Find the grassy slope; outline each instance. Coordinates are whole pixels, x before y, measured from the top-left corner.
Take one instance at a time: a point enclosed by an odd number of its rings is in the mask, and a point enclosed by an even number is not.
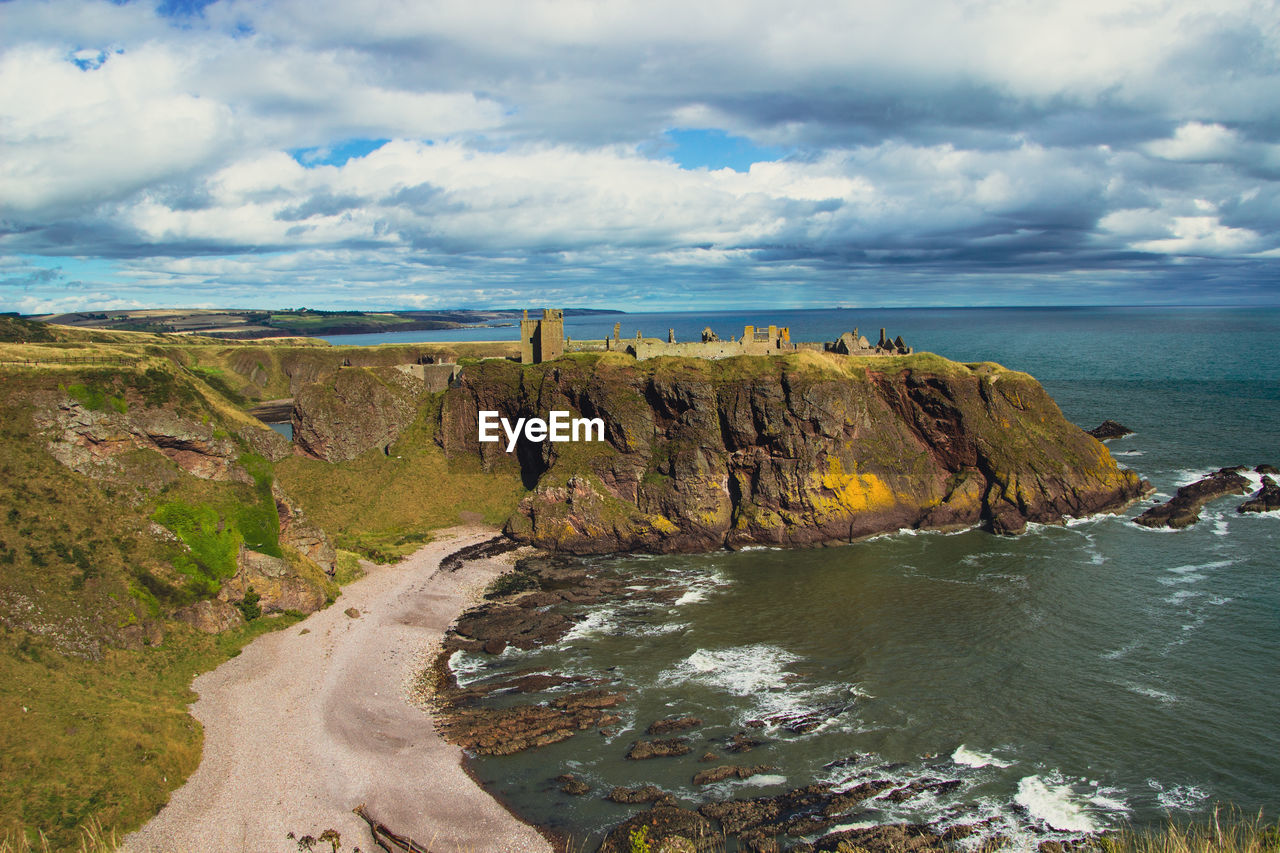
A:
[[[186,712],[191,677],[218,664],[254,634],[292,622],[291,617],[257,620],[248,628],[213,639],[164,617],[199,595],[194,584],[172,568],[183,549],[150,533],[150,518],[160,504],[176,502],[211,508],[226,525],[242,523],[246,509],[260,502],[253,485],[196,480],[153,451],[135,451],[121,457],[122,471],[106,483],[67,470],[51,456],[32,422],[33,400],[60,387],[83,387],[136,406],[162,400],[196,419],[208,418],[233,429],[241,415],[207,390],[144,361],[137,369],[29,368],[0,370],[0,594],[0,717],[7,721],[0,729],[0,833],[21,827],[42,829],[57,847],[71,842],[88,819],[99,819],[106,828],[132,828],[148,818],[199,761],[200,731]],[[146,643],[163,637],[158,648]]]
[[[524,493],[516,468],[483,472],[477,459],[447,459],[433,440],[441,397],[435,394],[424,406],[414,424],[401,435],[387,456],[376,449],[338,465],[295,456],[276,464],[276,473],[284,489],[300,503],[310,518],[335,537],[337,545],[382,562],[409,553],[429,538],[429,530],[459,523],[461,510],[476,513],[488,524],[502,525]]]

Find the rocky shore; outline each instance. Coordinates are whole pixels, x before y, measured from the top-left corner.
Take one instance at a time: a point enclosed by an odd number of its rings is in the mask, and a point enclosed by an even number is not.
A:
[[[1191,526],[1200,520],[1200,511],[1210,502],[1229,495],[1242,495],[1248,493],[1251,481],[1241,473],[1248,470],[1245,465],[1222,468],[1196,481],[1178,488],[1174,496],[1166,502],[1155,504],[1133,520],[1136,524],[1147,527],[1181,529]],[[1250,499],[1240,504],[1236,510],[1241,513],[1271,512],[1280,508],[1280,489],[1270,475],[1278,472],[1274,466],[1262,463],[1253,470],[1262,476],[1261,487]]]
[[[869,853],[954,851],[958,841],[978,834],[995,843],[995,828],[980,822],[935,827],[913,823],[856,827],[886,805],[957,790],[963,783],[942,773],[890,778],[871,766],[855,771],[855,782],[810,784],[769,796],[724,798],[718,783],[777,773],[778,767],[750,761],[746,754],[769,739],[766,730],[803,734],[848,710],[842,706],[746,721],[737,733],[708,739],[701,718],[687,714],[631,722],[641,736],[617,741],[620,753],[641,768],[655,762],[687,762],[693,787],[712,792],[692,803],[655,784],[597,789],[572,772],[565,772],[548,780],[564,797],[594,796],[638,809],[608,832],[598,848],[603,853],[626,853],[641,832],[654,850],[683,851],[723,850],[727,839],[740,850],[809,853],[864,850]],[[607,673],[599,677],[567,676],[522,669],[460,683],[448,662],[460,650],[491,658],[509,647],[528,649],[561,641],[577,624],[570,605],[602,605],[622,599],[670,602],[676,592],[635,586],[574,560],[545,554],[521,560],[513,571],[491,586],[487,601],[465,612],[447,634],[432,666],[437,729],[444,738],[474,755],[507,755],[556,743],[591,731],[612,736],[625,714],[629,686]],[[859,765],[859,755],[834,759],[827,768],[853,770]],[[1043,843],[1043,853],[1061,853],[1064,845],[1058,840]],[[520,578],[516,591],[507,593],[513,577]]]

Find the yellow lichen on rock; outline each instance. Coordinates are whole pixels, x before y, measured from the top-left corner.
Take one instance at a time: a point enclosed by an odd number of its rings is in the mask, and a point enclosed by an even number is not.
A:
[[[831,456],[828,460],[827,471],[822,474],[820,483],[824,491],[817,494],[833,493],[833,498],[818,496],[814,503],[821,512],[843,514],[863,512],[893,506],[897,501],[894,492],[885,481],[873,474],[863,474],[856,472],[846,472],[839,457]]]

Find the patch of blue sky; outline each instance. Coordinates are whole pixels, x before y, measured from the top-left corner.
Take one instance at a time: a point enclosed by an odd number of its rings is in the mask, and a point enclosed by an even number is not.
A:
[[[198,16],[202,15],[204,8],[218,0],[163,0],[156,5],[156,13],[164,17],[175,18],[182,18]]]
[[[715,170],[727,167],[739,172],[747,172],[753,163],[775,161],[782,158],[787,152],[782,148],[773,146],[761,146],[744,137],[736,136],[719,129],[678,129],[669,130],[664,134],[669,143],[661,148],[661,152],[686,169],[705,168]]]
[[[351,139],[332,145],[293,149],[288,152],[299,164],[307,168],[314,168],[320,166],[342,166],[351,159],[364,157],[380,148],[390,140],[384,139]]]

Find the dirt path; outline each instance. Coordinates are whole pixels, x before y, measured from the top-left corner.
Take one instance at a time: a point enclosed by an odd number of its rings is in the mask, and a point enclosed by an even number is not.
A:
[[[317,836],[330,827],[340,832],[343,849],[377,850],[364,824],[351,810],[363,802],[375,818],[437,852],[551,851],[538,832],[514,818],[465,774],[460,765],[461,750],[440,740],[428,716],[408,700],[408,683],[425,662],[422,655],[469,602],[472,593],[507,566],[502,557],[469,562],[456,572],[437,571],[442,558],[460,548],[492,537],[493,529],[461,526],[440,533],[434,541],[396,566],[374,567],[369,575],[346,587],[337,603],[288,629],[259,637],[237,657],[194,680],[200,697],[191,710],[206,732],[201,765],[154,819],[124,840],[128,853],[210,850],[294,853],[298,848],[286,833]],[[349,607],[360,611],[357,619],[344,614]]]

